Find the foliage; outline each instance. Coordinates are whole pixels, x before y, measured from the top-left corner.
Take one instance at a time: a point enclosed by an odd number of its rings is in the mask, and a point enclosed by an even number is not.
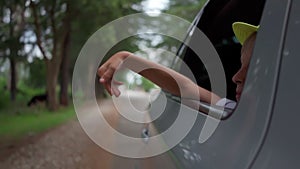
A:
[[[34,88],[29,84],[25,84],[24,82],[26,81],[19,81],[18,86],[18,92],[16,96],[16,101],[14,102],[10,102],[10,94],[8,88],[7,90],[7,85],[6,80],[4,77],[0,77],[0,91],[1,95],[0,100],[0,111],[7,110],[6,112],[18,112],[20,108],[21,109],[25,107],[27,102],[31,99],[32,96],[46,92],[44,88]]]
[[[74,63],[81,49],[81,48],[91,35],[104,25],[120,17],[130,14],[139,12],[131,8],[131,5],[140,1],[141,0],[129,0],[125,1],[121,0],[105,0],[103,1],[79,1],[77,7],[78,7],[77,12],[73,16],[77,18],[72,23],[72,29],[73,34],[71,42],[72,42],[72,46],[71,55],[73,59],[73,63]],[[105,37],[100,37],[105,41],[110,41],[115,38],[116,34],[112,32],[112,34]],[[126,45],[129,43],[122,43]]]
[[[26,1],[22,0],[5,0],[0,2],[0,20],[1,18],[0,27],[1,28],[0,37],[2,42],[0,45],[0,55],[4,58],[10,58],[14,57],[20,60],[24,60],[25,55],[26,57],[26,53],[23,51],[24,47],[24,43],[22,40],[22,36],[25,29],[25,21],[24,12],[26,9],[26,7],[24,3]],[[23,57],[18,57],[21,56]]]
[[[44,61],[40,59],[34,59],[34,61],[33,62],[28,64],[29,68],[29,75],[27,79],[26,78],[25,83],[27,86],[31,86],[33,88],[44,88],[46,86],[45,79],[46,71],[44,63]]]
[[[141,85],[146,92],[149,92],[151,89],[156,88],[156,85],[154,84],[150,81],[145,78],[141,78],[141,83],[142,81]]]
[[[0,3],[0,25],[1,29],[0,36],[2,42],[0,45],[0,69],[5,60],[13,58],[15,63],[20,62],[28,63],[28,60],[32,62],[27,64],[29,67],[29,76],[26,80],[15,78],[18,80],[17,99],[19,99],[16,104],[20,102],[25,102],[32,94],[41,92],[45,90],[47,76],[46,71],[46,65],[43,60],[35,59],[36,57],[49,56],[49,58],[55,54],[60,53],[57,65],[62,56],[61,52],[65,49],[62,45],[65,31],[70,31],[70,45],[69,49],[70,59],[69,75],[72,76],[73,67],[77,57],[83,45],[93,33],[106,24],[120,17],[139,12],[145,12],[143,6],[147,0],[72,0],[2,0]],[[161,41],[154,43],[154,36],[136,36],[124,40],[118,44],[106,54],[107,57],[119,50],[128,50],[133,52],[143,50],[143,47],[154,48],[158,48],[174,52],[178,47],[181,42],[179,42],[171,38],[162,36]],[[170,13],[191,21],[202,6],[206,0],[175,0],[169,2],[168,6],[161,12]],[[100,38],[104,45],[107,42],[114,42],[121,33],[120,28],[113,28],[112,32]],[[7,97],[9,98],[9,91],[5,90],[3,95],[0,99],[0,110],[3,106],[8,104]],[[166,57],[162,52],[161,57],[157,57],[154,61],[161,62],[172,62],[172,58]],[[36,22],[32,4],[35,5],[38,18],[38,22]],[[44,51],[38,50],[38,39],[41,40],[40,45]],[[68,21],[70,25],[70,30],[68,30],[65,23]],[[144,26],[142,21],[133,26]],[[144,87],[148,90],[148,82],[143,83]],[[15,55],[10,55],[9,50],[14,51]],[[12,19],[9,19],[9,15],[13,12]],[[11,77],[1,79],[5,81]],[[39,27],[39,33],[37,33],[37,27]],[[56,52],[53,51],[56,45]],[[12,74],[7,76],[13,76]]]
[[[183,18],[191,22],[196,15],[206,2],[208,0],[177,0],[175,1],[171,1],[170,8],[166,12]]]

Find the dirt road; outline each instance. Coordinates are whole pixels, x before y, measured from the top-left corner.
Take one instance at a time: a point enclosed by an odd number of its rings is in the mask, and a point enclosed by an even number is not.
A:
[[[2,158],[0,162],[0,169],[54,169],[58,168],[65,169],[138,169],[163,168],[165,169],[170,168],[174,168],[173,163],[166,154],[163,154],[155,157],[142,159],[133,159],[120,157],[112,154],[104,150],[94,143],[85,133],[77,120],[72,120],[60,126],[45,133],[33,140],[19,147],[14,151],[8,153],[6,157]],[[119,115],[110,100],[101,103],[102,110],[105,110],[105,117],[110,124],[115,127],[120,123],[125,123],[120,121],[120,115]]]

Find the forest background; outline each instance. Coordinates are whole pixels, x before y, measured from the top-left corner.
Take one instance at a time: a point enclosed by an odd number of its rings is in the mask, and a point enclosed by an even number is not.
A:
[[[0,141],[21,137],[25,134],[40,132],[61,123],[75,116],[72,100],[71,84],[73,71],[76,60],[83,45],[94,32],[108,23],[123,16],[136,13],[148,13],[155,12],[172,14],[187,20],[191,22],[199,10],[204,4],[205,0],[0,0],[0,7],[0,94]],[[167,37],[157,35],[160,37],[139,36],[127,39],[120,43],[117,48],[112,49],[110,53],[120,50],[138,51],[146,47],[157,48],[161,48],[167,51],[171,51],[175,52],[181,44]],[[155,86],[144,78],[139,77],[133,79],[131,86],[137,86],[147,91]],[[119,31],[116,29],[111,35],[102,38],[105,41],[109,41],[117,38]],[[46,96],[46,100],[43,104],[39,103],[29,106],[27,105],[32,99],[41,97],[36,101],[43,101],[43,96]],[[100,98],[106,96],[103,88],[100,84],[96,89],[97,94]],[[171,64],[171,60],[165,58],[163,52],[156,59],[157,62],[166,61]],[[144,57],[147,57],[147,53],[144,53]],[[143,22],[137,25],[142,26]],[[164,23],[158,23],[159,26]]]

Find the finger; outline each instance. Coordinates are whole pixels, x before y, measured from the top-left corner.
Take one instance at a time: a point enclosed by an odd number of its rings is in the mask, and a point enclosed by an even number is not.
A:
[[[111,83],[109,82],[105,82],[107,83],[103,83],[104,86],[107,91],[110,95],[111,97],[113,94],[111,88]]]
[[[115,95],[117,97],[121,94],[120,89],[119,91],[118,86],[114,85],[111,86],[113,87],[111,87],[113,95]]]
[[[118,81],[114,80],[113,79],[113,83],[114,85],[118,85],[119,87],[119,85],[123,85],[123,82]]]
[[[124,84],[122,83],[124,82],[117,81],[113,79],[112,84],[112,90],[116,97],[117,96],[118,97],[121,93],[119,89],[119,86]]]
[[[109,67],[101,77],[100,81],[102,79],[104,79],[105,82],[112,81],[113,76],[115,72],[115,69],[113,67]]]
[[[99,82],[103,84],[106,83],[105,79],[104,78],[100,78],[99,81]]]
[[[118,88],[112,88],[112,92],[114,96],[119,97],[121,93]]]
[[[98,76],[100,76],[100,77],[104,74],[107,69],[107,65],[105,64],[101,66],[100,66],[97,71]]]

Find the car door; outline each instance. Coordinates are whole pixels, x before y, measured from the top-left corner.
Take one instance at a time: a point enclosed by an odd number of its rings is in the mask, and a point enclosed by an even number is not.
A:
[[[275,169],[286,168],[293,169],[300,168],[299,155],[299,145],[300,141],[299,134],[299,107],[298,109],[300,89],[299,91],[300,81],[298,76],[300,59],[299,56],[300,52],[298,42],[300,39],[299,33],[300,27],[299,1],[285,1],[286,13],[285,11],[286,18],[282,20],[284,27],[284,34],[282,37],[281,45],[277,54],[279,57],[280,62],[278,66],[280,67],[277,73],[277,85],[275,91],[270,122],[266,128],[267,133],[259,150],[255,159],[251,165],[252,168],[270,168]],[[269,14],[264,18],[266,28],[268,24],[269,29],[278,29],[274,23],[278,21],[276,18],[278,6],[281,1],[269,1],[267,10]],[[274,48],[268,48],[264,50],[273,50]],[[274,35],[269,34],[270,38]]]
[[[186,137],[170,151],[172,157],[179,168],[247,168],[251,167],[256,168],[283,168],[290,166],[297,169],[296,162],[297,150],[292,150],[299,142],[299,136],[292,140],[297,128],[294,116],[296,112],[295,103],[293,107],[289,101],[288,92],[292,97],[290,98],[296,102],[297,96],[291,89],[286,93],[287,88],[297,88],[296,85],[300,83],[291,74],[297,70],[295,64],[299,63],[299,59],[294,59],[297,51],[295,36],[297,31],[299,20],[295,13],[298,6],[294,1],[268,0],[265,6],[262,17],[261,24],[247,77],[246,85],[243,92],[242,97],[233,114],[225,120],[219,122],[217,127],[205,142],[199,142],[199,136],[208,119],[214,118],[181,104],[181,100],[168,97],[167,105],[163,116],[154,122],[156,127],[162,131],[166,130],[176,120],[179,109],[184,109],[184,113],[188,116],[197,115],[196,120]],[[287,109],[291,110],[288,116],[284,116],[283,128],[280,124],[281,118]],[[285,141],[276,130],[278,130],[286,134],[284,134],[289,141]],[[285,160],[281,165],[277,165],[281,159]],[[287,124],[290,121],[294,122],[292,126]],[[291,64],[292,60],[296,61],[290,66],[285,63]],[[281,149],[285,157],[280,156]],[[273,146],[277,147],[274,152]],[[296,83],[286,83],[292,81]],[[295,131],[291,133],[285,131]],[[294,144],[289,145],[289,142]]]

